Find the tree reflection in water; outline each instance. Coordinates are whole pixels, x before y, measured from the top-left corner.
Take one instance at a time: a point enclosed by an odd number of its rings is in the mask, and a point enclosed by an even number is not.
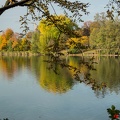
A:
[[[120,63],[119,65],[120,58],[117,59],[113,58],[101,58],[96,62],[99,64],[94,64],[96,59],[97,58],[93,59],[78,57],[62,57],[61,59],[57,57],[56,58],[52,58],[43,56],[37,57],[4,57],[4,56],[0,58],[0,71],[2,71],[8,78],[8,80],[12,80],[12,77],[13,79],[15,73],[21,71],[25,69],[29,70],[32,74],[36,76],[37,80],[42,88],[50,92],[57,94],[61,94],[66,92],[73,88],[73,86],[77,83],[83,83],[88,86],[90,86],[98,98],[99,97],[105,97],[109,90],[111,92],[113,91],[117,93],[118,94],[120,90],[119,88],[120,84],[119,75],[120,67]],[[107,109],[109,116],[113,115],[113,117],[109,119],[113,120],[118,118],[118,113],[112,114],[114,112],[111,112],[110,109],[113,111],[115,110],[112,106],[111,108]],[[8,120],[8,118],[3,119]]]
[[[90,71],[91,75],[92,78],[96,80],[97,84],[99,82],[104,83],[105,81],[107,88],[101,91],[95,91],[95,93],[97,97],[102,96],[100,97],[105,97],[106,94],[114,92],[117,94],[119,93],[120,89],[119,90],[120,86],[119,88],[120,84],[120,76],[119,78],[120,70],[120,57],[116,59],[117,58],[111,57],[99,57],[98,64],[94,64],[94,67],[98,70],[94,71]]]
[[[12,80],[12,79],[16,73],[22,69],[22,68],[25,69],[23,68],[28,68],[29,71],[30,65],[30,59],[27,57],[15,57],[11,56],[7,57],[5,56],[1,56],[0,59],[0,68],[3,73],[7,78],[8,80]]]
[[[98,82],[94,79],[93,80],[90,74],[90,70],[95,70],[93,66],[93,57],[92,59],[88,59],[86,60],[82,58],[78,59],[74,59],[77,57],[71,57],[67,59],[67,63],[65,58],[61,58],[58,56],[53,56],[53,55],[49,57],[50,58],[44,61],[47,62],[48,66],[49,67],[45,67],[45,65],[42,70],[48,68],[48,69],[53,71],[53,74],[60,75],[58,74],[62,74],[64,78],[68,75],[75,82],[75,81],[79,81],[81,83],[85,83],[87,85],[91,86],[91,87],[94,91],[98,90],[96,91],[100,90],[100,91],[104,89],[106,86],[105,82],[100,83]],[[50,79],[48,78],[50,77],[46,77],[46,79]],[[48,74],[49,72],[44,72]],[[57,75],[57,79],[59,78]],[[43,74],[45,73],[43,73],[42,76],[44,76]],[[50,72],[51,75],[52,77],[52,75]],[[42,83],[44,82],[43,80]],[[44,86],[46,83],[45,81],[45,83]],[[47,80],[49,81],[51,80]],[[65,72],[66,71],[68,72]],[[51,85],[51,82],[50,83]]]
[[[110,92],[116,92],[118,95],[119,91],[120,82],[119,78],[120,64],[119,65],[120,58],[117,59],[113,58],[109,58],[101,57],[98,61],[96,57],[95,59],[78,57],[68,57],[70,56],[60,58],[58,57],[44,57],[46,56],[34,57],[7,57],[4,56],[0,58],[0,69],[5,76],[6,76],[8,80],[12,80],[12,79],[16,73],[23,70],[24,69],[26,69],[33,74],[38,81],[40,85],[41,86],[46,90],[50,92],[59,93],[64,93],[73,88],[74,84],[79,83],[83,83],[88,86],[90,86],[96,95],[96,97],[103,97]],[[98,64],[94,64],[96,61],[96,59]],[[96,70],[93,69],[98,69]]]
[[[43,60],[45,60],[45,58],[42,58],[41,61],[42,62],[44,63],[41,64],[40,71],[40,76],[39,81],[41,86],[46,90],[50,92],[59,93],[64,93],[68,91],[70,89],[71,89],[74,84],[71,74],[64,68],[61,68],[59,65],[59,64],[51,62],[53,63],[49,64],[48,63],[48,62],[43,62]],[[49,70],[51,69],[54,71]],[[46,58],[46,60],[47,59],[49,58]]]

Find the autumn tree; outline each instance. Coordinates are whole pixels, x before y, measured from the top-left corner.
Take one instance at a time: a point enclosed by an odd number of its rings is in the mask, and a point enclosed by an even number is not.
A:
[[[33,33],[34,32],[29,31],[26,35],[26,39],[29,41],[31,41]]]
[[[7,45],[7,49],[8,51],[12,51],[15,50],[15,46],[16,47],[18,43],[17,38],[15,34],[12,29],[7,29],[5,33],[6,33]]]
[[[66,43],[66,44],[68,47],[68,53],[74,54],[75,53],[79,53],[80,52],[81,44],[80,38],[69,38]]]
[[[0,50],[6,49],[7,45],[7,41],[5,35],[6,34],[2,34],[1,36],[0,45]]]
[[[13,31],[12,29],[8,28],[6,31],[1,34],[0,43],[0,50],[10,51],[19,50],[18,47],[18,39],[16,35]]]
[[[55,15],[50,18],[53,19],[57,22],[54,24],[50,21],[52,20],[47,19],[43,19],[41,20],[39,25],[38,28],[40,32],[40,44],[41,52],[45,52],[46,49],[51,50],[53,52],[58,52],[62,50],[63,49],[65,49],[65,47],[63,43],[65,43],[68,38],[67,36],[69,36],[69,37],[73,35],[72,33],[73,33],[78,26],[69,18],[64,15],[58,15],[60,16]],[[69,35],[64,33],[65,31],[69,31]]]
[[[31,42],[26,39],[28,38],[24,37],[23,37],[19,43],[21,43],[19,45],[20,51],[26,51],[30,50],[31,44]]]
[[[19,49],[19,42],[15,35],[11,38],[12,44],[12,50],[14,51],[18,51]]]
[[[12,29],[8,28],[5,32],[6,39],[9,40],[10,40],[11,36],[12,37],[14,33]]]
[[[90,26],[92,22],[91,21],[88,21],[84,22],[84,23],[82,27],[82,36],[90,36]]]
[[[8,44],[10,40],[14,34],[14,32],[12,31],[13,30],[8,28],[3,34],[2,32],[0,45],[0,50],[4,50],[2,49],[7,50],[9,44]]]

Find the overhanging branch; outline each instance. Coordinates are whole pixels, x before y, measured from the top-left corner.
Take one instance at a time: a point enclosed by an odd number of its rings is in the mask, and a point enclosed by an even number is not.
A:
[[[30,4],[25,4],[30,1],[32,0],[21,0],[23,1],[16,2],[12,4],[5,6],[1,8],[0,9],[0,15],[5,11],[12,8],[19,6],[27,6],[31,5],[31,3],[33,4],[35,2],[31,2]]]

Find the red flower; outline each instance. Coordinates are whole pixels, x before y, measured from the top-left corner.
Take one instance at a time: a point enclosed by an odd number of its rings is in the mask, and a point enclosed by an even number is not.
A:
[[[116,113],[114,116],[115,119],[118,119],[119,117],[118,113],[117,115]]]

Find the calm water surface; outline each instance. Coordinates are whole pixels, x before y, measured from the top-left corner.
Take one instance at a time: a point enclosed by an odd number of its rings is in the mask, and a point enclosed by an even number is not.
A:
[[[101,90],[93,90],[90,85],[85,84],[78,81],[72,78],[73,71],[69,71],[66,69],[62,69],[57,65],[55,68],[59,75],[55,74],[54,72],[47,69],[51,66],[46,63],[42,61],[46,58],[40,57],[28,57],[24,58],[14,57],[1,57],[0,60],[0,119],[7,118],[10,120],[109,120],[107,112],[107,108],[111,107],[111,105],[115,105],[120,110],[120,58],[106,58],[108,57],[96,58],[94,61],[98,62],[93,66],[98,70],[94,71],[89,70],[84,64],[81,64],[81,57],[68,57],[65,61],[71,65],[77,66],[81,71],[81,77],[85,78],[83,75],[90,73],[92,78],[94,78],[98,83],[105,82],[107,87]]]

